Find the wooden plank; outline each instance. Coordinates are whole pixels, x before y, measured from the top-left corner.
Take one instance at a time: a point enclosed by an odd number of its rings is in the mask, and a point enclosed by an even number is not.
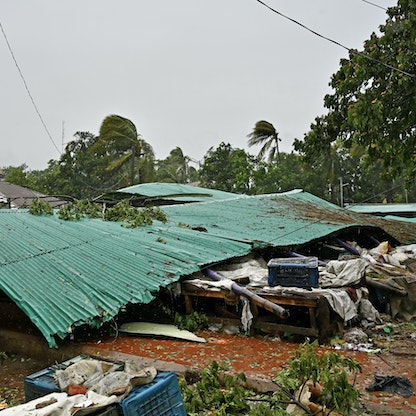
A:
[[[252,328],[261,330],[264,332],[275,334],[280,334],[286,332],[294,334],[302,335],[307,336],[318,337],[320,331],[316,328],[303,327],[297,326],[278,323],[266,322],[254,321],[252,327]],[[226,326],[228,325],[241,326],[241,321],[238,319],[223,318],[215,317],[209,317],[209,321],[212,323],[220,323]]]
[[[319,337],[320,333],[320,325],[316,318],[318,307],[321,303],[322,295],[310,293],[307,293],[306,296],[294,294],[284,294],[264,292],[262,290],[253,292],[273,303],[280,305],[285,305],[297,307],[308,308],[310,327],[291,325],[280,323],[259,321],[256,319],[258,315],[258,307],[251,302],[251,306],[254,317],[252,328],[261,330],[265,332],[279,334],[283,332],[288,332],[305,336]],[[185,297],[185,304],[187,313],[192,310],[192,306],[191,297],[202,297],[226,300],[230,304],[230,300],[239,303],[239,296],[228,290],[217,288],[202,288],[193,284],[182,283],[182,293]],[[210,322],[222,323],[225,325],[234,325],[241,326],[240,319],[233,319],[217,317],[209,317]]]

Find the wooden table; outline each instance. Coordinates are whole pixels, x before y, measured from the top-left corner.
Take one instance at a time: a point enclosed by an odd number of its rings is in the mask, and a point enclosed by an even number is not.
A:
[[[283,293],[280,291],[268,291],[252,288],[252,292],[288,310],[291,316],[286,320],[279,319],[270,313],[264,313],[258,305],[250,301],[250,306],[254,317],[252,325],[252,329],[258,329],[264,332],[279,335],[283,333],[289,333],[318,338],[321,342],[325,342],[340,329],[333,318],[330,307],[326,299],[323,295],[305,290],[299,293]],[[240,303],[240,296],[229,290],[223,288],[213,287],[202,287],[192,283],[185,281],[181,283],[182,293],[184,297],[186,313],[191,313],[193,310],[192,298],[199,297],[223,300],[228,304],[237,305]],[[308,318],[300,324],[291,322],[297,316],[292,316],[298,308],[303,309],[307,312]],[[240,319],[223,318],[216,316],[209,318],[211,322],[232,323],[236,325],[241,325]]]

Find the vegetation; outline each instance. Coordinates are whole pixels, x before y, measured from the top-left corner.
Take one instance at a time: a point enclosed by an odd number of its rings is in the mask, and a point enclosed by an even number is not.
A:
[[[268,152],[268,162],[272,161],[279,156],[279,141],[282,141],[278,136],[278,132],[272,124],[264,120],[256,122],[252,132],[248,136],[248,144],[251,148],[251,146],[262,145],[258,155],[259,158],[263,159]]]
[[[47,202],[42,199],[39,198],[34,200],[31,204],[29,208],[29,212],[33,215],[51,215],[53,214],[53,210],[51,206]]]
[[[255,158],[247,153],[242,149],[235,149],[229,144],[222,142],[216,149],[212,148],[206,154],[199,170],[201,185],[210,188],[237,193],[251,193],[251,182],[252,174],[255,168]]]
[[[202,370],[200,380],[193,384],[187,384],[185,380],[181,380],[181,389],[187,412],[191,416],[205,415],[209,414],[213,416],[234,415],[259,416],[278,416],[287,415],[290,407],[296,406],[300,412],[306,415],[320,414],[328,415],[335,410],[345,415],[350,413],[358,401],[360,392],[351,384],[350,379],[361,369],[360,364],[352,359],[344,357],[338,352],[329,352],[318,355],[316,343],[303,343],[287,363],[287,368],[278,374],[275,381],[281,387],[276,393],[265,395],[259,395],[244,387],[246,379],[244,373],[234,376],[227,373],[228,368],[226,364],[220,364],[214,361],[207,367]],[[312,394],[310,399],[304,395],[305,388]]]
[[[303,153],[307,161],[311,163],[320,158],[323,164],[334,146],[346,150],[351,157],[358,155],[360,168],[366,168],[375,164],[381,166],[380,174],[389,180],[397,179],[402,175],[407,179],[414,179],[416,172],[416,156],[414,144],[415,139],[416,117],[414,106],[416,91],[416,51],[414,47],[416,40],[416,3],[408,0],[398,0],[397,6],[389,8],[387,12],[388,17],[386,23],[380,27],[381,35],[373,34],[364,44],[364,51],[350,50],[349,59],[342,59],[337,73],[333,75],[330,84],[335,93],[325,96],[324,104],[329,114],[317,117],[304,141],[295,140],[295,149]]]
[[[114,206],[105,211],[104,215],[104,219],[108,221],[122,221],[128,223],[127,228],[134,228],[139,227],[145,225],[151,225],[154,219],[163,222],[167,221],[166,215],[164,213],[160,208],[156,207],[147,207],[138,209],[130,206],[127,200],[123,200],[118,203]]]
[[[220,382],[220,374],[229,368],[224,364],[220,364],[215,361],[201,371],[201,379],[189,387],[184,380],[181,380],[181,390],[188,415],[192,416],[209,414],[213,416],[238,415],[247,414],[250,408],[246,400],[247,396],[250,392],[244,389],[239,380],[245,381],[245,378],[243,374],[237,376],[225,375]]]
[[[123,186],[132,185],[136,183],[140,183],[140,168],[141,158],[154,159],[153,149],[139,135],[133,122],[125,118],[118,115],[110,115],[105,118],[102,123],[97,141],[89,149],[98,160],[103,168],[103,173],[112,176],[118,173],[122,173],[123,177],[127,177],[129,182]]]
[[[344,414],[349,414],[359,398],[359,390],[354,387],[350,382],[350,378],[354,379],[354,375],[361,371],[361,367],[359,363],[350,358],[344,356],[337,352],[326,352],[322,354],[317,354],[317,349],[318,345],[316,341],[311,344],[307,343],[301,344],[294,356],[287,362],[287,369],[278,374],[275,382],[281,387],[281,391],[276,394],[274,397],[284,401],[289,399],[292,404],[299,405],[304,408],[301,398],[303,391],[310,382],[315,390],[317,386],[322,389],[316,400],[317,404],[321,406],[329,411],[336,410]]]
[[[398,0],[396,6],[388,8],[386,23],[380,26],[379,34],[374,33],[364,42],[363,51],[350,50],[349,57],[341,60],[339,70],[330,78],[331,93],[323,97],[327,113],[316,117],[303,140],[294,139],[294,153],[282,153],[279,148],[279,134],[274,125],[266,120],[257,121],[248,136],[248,146],[262,146],[259,154],[254,156],[225,142],[209,149],[198,168],[190,166],[191,159],[178,147],[174,147],[166,159],[156,160],[151,146],[141,137],[132,121],[118,115],[107,116],[102,122],[98,136],[88,132],[77,132],[67,145],[59,160],[50,160],[45,171],[29,171],[26,165],[3,168],[5,180],[51,195],[72,197],[76,199],[90,199],[103,193],[135,184],[155,181],[179,183],[199,182],[201,186],[242,194],[254,194],[280,192],[301,188],[333,203],[388,202],[410,202],[416,200],[416,155],[414,143],[416,136],[416,114],[414,108],[416,86],[416,3],[409,0]]]
[[[188,314],[183,315],[178,313],[175,314],[175,325],[180,329],[187,330],[193,332],[199,329],[203,329],[207,328],[209,323],[208,318],[205,314],[199,313],[195,311]]]
[[[166,215],[160,208],[156,207],[135,208],[131,206],[127,200],[123,200],[112,207],[107,209],[103,209],[100,204],[93,203],[85,200],[81,200],[70,203],[58,210],[58,218],[69,221],[76,221],[82,218],[102,218],[103,220],[127,223],[126,227],[131,228],[136,228],[145,225],[151,225],[154,220],[165,222],[167,221]],[[30,205],[29,212],[34,215],[53,215],[53,210],[48,203],[38,198]]]
[[[195,167],[190,166],[189,162],[191,161],[189,157],[184,155],[182,149],[177,147],[172,150],[167,158],[163,160],[156,161],[156,181],[161,182],[186,184],[186,183],[198,181],[198,173]]]

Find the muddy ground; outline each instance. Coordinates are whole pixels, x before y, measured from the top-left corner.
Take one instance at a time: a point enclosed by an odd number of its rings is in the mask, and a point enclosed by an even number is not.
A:
[[[193,368],[206,366],[213,360],[228,363],[230,370],[236,373],[242,372],[251,377],[260,377],[268,379],[281,370],[287,360],[299,346],[299,340],[283,339],[276,337],[260,335],[249,337],[241,335],[232,335],[222,332],[200,331],[198,335],[207,339],[205,343],[131,336],[121,336],[99,339],[83,344],[98,355],[110,352],[123,353],[185,365]],[[393,323],[388,327],[380,327],[372,331],[370,340],[375,349],[380,348],[381,352],[363,352],[347,350],[341,352],[350,355],[362,364],[363,371],[356,380],[356,386],[361,390],[361,407],[357,414],[372,415],[416,415],[416,395],[406,398],[399,395],[384,392],[370,393],[365,389],[374,381],[375,374],[405,377],[416,387],[416,323],[408,324]],[[15,405],[24,402],[24,377],[44,368],[51,364],[47,356],[42,359],[13,354],[12,350],[7,354],[2,353],[0,368],[0,402]]]

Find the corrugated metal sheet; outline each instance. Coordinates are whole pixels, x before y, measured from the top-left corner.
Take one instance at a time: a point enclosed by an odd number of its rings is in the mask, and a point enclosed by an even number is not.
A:
[[[0,256],[0,287],[30,318],[46,338],[51,346],[55,345],[54,334],[64,338],[74,325],[99,323],[111,319],[127,303],[149,303],[160,288],[178,280],[182,276],[199,270],[199,266],[231,257],[244,255],[250,251],[250,245],[196,232],[185,228],[160,225],[135,229],[123,227],[119,223],[105,222],[99,219],[72,222],[60,220],[57,216],[34,216],[25,211],[0,210],[1,243]]]
[[[170,220],[187,224],[193,227],[203,227],[207,229],[209,234],[252,243],[259,246],[271,245],[278,246],[288,246],[306,243],[349,227],[357,226],[378,227],[383,229],[397,240],[405,243],[416,240],[416,230],[377,217],[359,214],[349,211],[302,191],[293,191],[287,193],[255,196],[251,197],[229,199],[221,202],[203,203],[179,206],[171,206],[163,208]]]
[[[404,213],[412,214],[416,213],[416,203],[404,203],[400,204],[390,203],[388,204],[357,204],[345,207],[349,210],[356,212],[370,214],[384,214],[382,215],[391,214]]]
[[[256,246],[291,246],[308,242],[352,226],[375,226],[383,228],[392,236],[405,243],[416,241],[416,225],[402,223],[349,212],[304,192],[292,193],[246,197],[235,197],[226,200],[169,206],[163,208],[169,219],[167,224],[158,223],[138,229],[128,229],[119,223],[105,222],[100,219],[86,219],[74,222],[61,220],[56,216],[32,216],[26,211],[0,210],[0,287],[29,317],[40,330],[51,346],[55,345],[54,335],[64,337],[76,325],[87,323],[93,325],[113,318],[123,306],[129,303],[149,303],[160,288],[176,281],[182,276],[192,274],[205,265],[248,254]]]
[[[231,198],[236,196],[236,194],[218,190],[199,187],[190,185],[174,183],[144,183],[120,189],[116,192],[124,193],[128,193],[136,195],[141,195],[149,197],[165,197],[170,199],[175,198],[186,198],[192,197],[196,200],[202,201],[205,200],[222,200]]]
[[[383,218],[390,220],[400,221],[405,222],[415,223],[416,225],[416,217],[409,218],[405,217],[391,215],[387,215]]]

